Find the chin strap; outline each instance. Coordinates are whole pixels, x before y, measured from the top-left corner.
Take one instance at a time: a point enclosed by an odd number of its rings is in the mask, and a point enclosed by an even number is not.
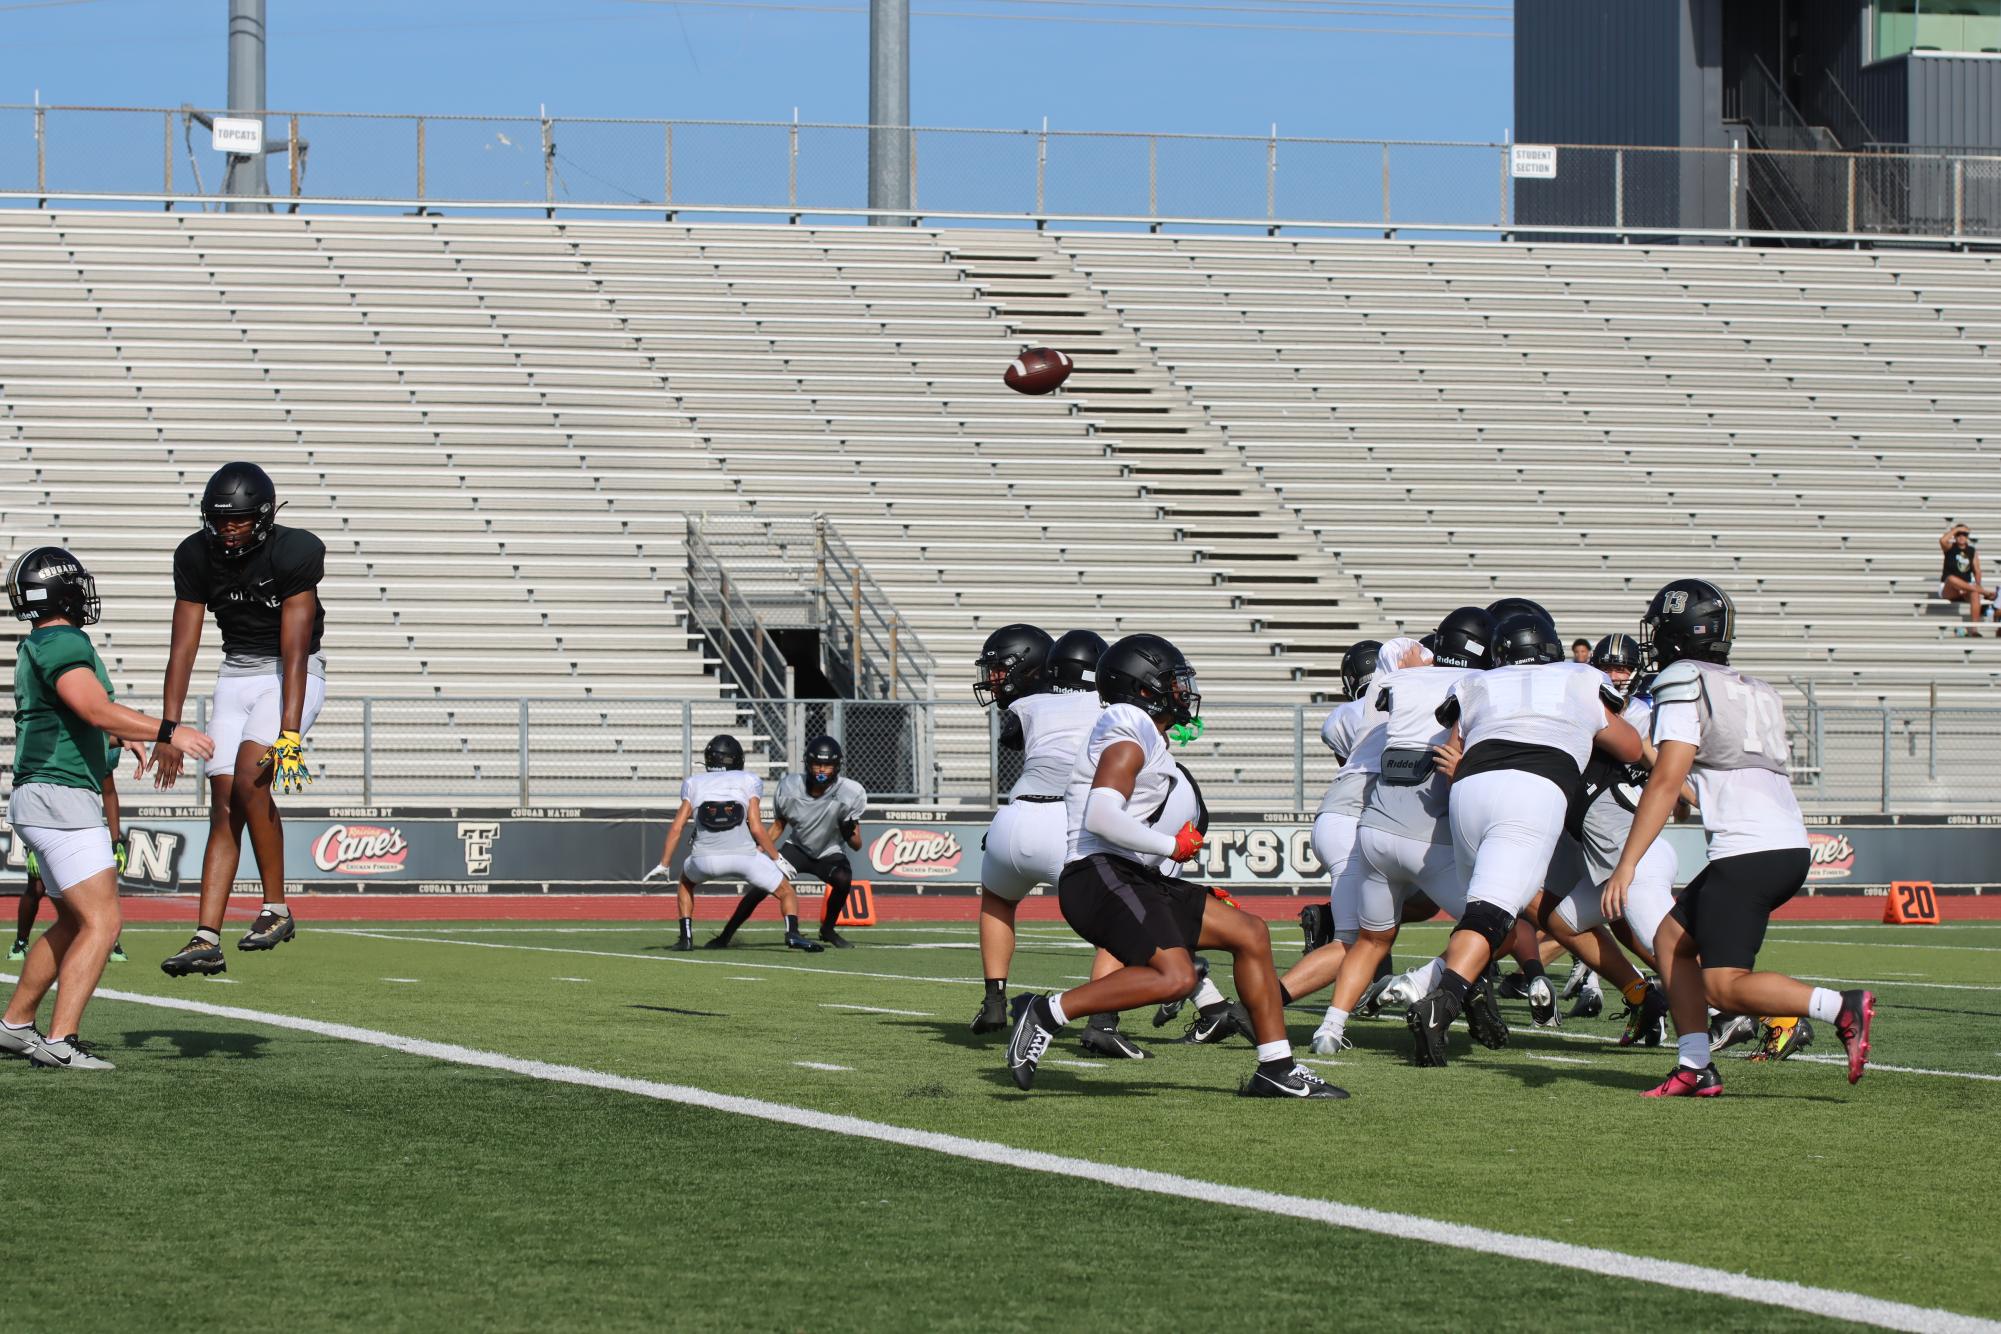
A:
[[[1203,736],[1205,728],[1203,719],[1199,716],[1195,716],[1186,723],[1178,723],[1169,729],[1166,735],[1174,743],[1185,747]]]

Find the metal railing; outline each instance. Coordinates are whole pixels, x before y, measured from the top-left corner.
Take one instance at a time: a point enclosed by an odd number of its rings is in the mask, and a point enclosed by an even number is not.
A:
[[[440,209],[547,217],[578,211],[636,216],[849,221],[880,217],[921,222],[1130,227],[1242,227],[1400,233],[1756,239],[1778,235],[1866,241],[1885,234],[1954,243],[2001,238],[2001,153],[1888,150],[1878,152],[1558,146],[1556,179],[1514,179],[1510,144],[1246,136],[917,128],[908,131],[914,199],[910,209],[869,210],[866,193],[869,126],[856,124],[368,115],[271,111],[265,114],[270,145],[284,145],[290,170],[266,202],[301,212],[385,206],[424,214]],[[168,209],[221,207],[229,156],[206,144],[193,109],[20,106],[0,106],[0,199],[37,207],[60,201]],[[1779,172],[1813,207],[1786,233],[1752,228],[1734,202],[1742,182]],[[1728,213],[1698,201],[1729,194]],[[1554,213],[1520,206],[1538,200],[1559,204]]]
[[[744,742],[750,768],[774,779],[812,736],[825,731],[844,743],[846,772],[868,787],[876,803],[991,808],[1019,772],[1018,756],[998,748],[992,713],[967,698],[946,700],[344,698],[334,695],[309,735],[308,760],[316,778],[306,798],[319,805],[671,806],[681,778],[695,770],[708,737],[727,730]],[[1790,710],[1793,787],[1811,812],[2001,812],[1993,781],[2001,740],[2001,708],[1817,706]],[[1205,701],[1203,736],[1174,752],[1198,777],[1213,809],[1303,811],[1313,809],[1339,766],[1318,739],[1324,704],[1251,704]],[[206,786],[192,773],[167,795],[137,783],[124,794],[129,804],[201,806]],[[194,722],[205,724],[207,700],[195,698]],[[127,702],[144,711],[154,702],[136,698]]]

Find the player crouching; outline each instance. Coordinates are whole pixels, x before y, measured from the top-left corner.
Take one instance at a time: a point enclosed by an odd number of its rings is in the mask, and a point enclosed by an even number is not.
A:
[[[836,925],[852,890],[852,870],[846,851],[861,849],[860,821],[870,796],[860,784],[841,775],[843,748],[831,735],[819,735],[807,742],[804,774],[788,774],[781,778],[775,804],[777,817],[771,832],[772,843],[781,845],[781,860],[820,878],[827,886],[818,941],[837,948],[851,948],[853,944],[837,932]],[[762,895],[746,894],[725,929],[726,937],[751,915]]]
[[[1223,950],[1232,954],[1239,995],[1251,1013],[1260,1064],[1240,1093],[1258,1097],[1345,1098],[1345,1094],[1295,1063],[1286,1030],[1267,925],[1204,889],[1163,873],[1162,866],[1194,859],[1204,838],[1191,822],[1170,835],[1155,825],[1178,779],[1165,736],[1170,726],[1191,723],[1200,704],[1195,674],[1179,650],[1159,636],[1128,635],[1107,649],[1097,668],[1097,689],[1106,707],[1075,760],[1065,794],[1069,854],[1057,887],[1063,916],[1082,938],[1110,953],[1122,967],[1063,994],[1017,996],[1007,1065],[1017,1086],[1027,1090],[1054,1035],[1072,1019],[1185,998],[1197,985],[1194,949]]]
[[[642,878],[648,880],[667,875],[689,818],[696,820],[695,836],[678,885],[679,932],[674,951],[693,950],[694,886],[717,880],[742,881],[750,886],[752,908],[765,896],[776,893],[784,918],[786,946],[810,953],[822,952],[823,946],[799,933],[796,895],[787,877],[792,868],[779,856],[759,817],[762,777],[744,771],[744,750],[735,737],[723,733],[711,739],[703,751],[707,772],[689,775],[682,783],[680,805],[667,835],[660,863]],[[728,947],[737,924],[733,922],[706,944],[710,948]]]

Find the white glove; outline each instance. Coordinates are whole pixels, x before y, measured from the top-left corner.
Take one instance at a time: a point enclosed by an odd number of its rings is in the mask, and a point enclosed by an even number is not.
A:
[[[645,873],[641,880],[649,881],[670,875],[669,866],[665,863],[661,863]]]
[[[797,874],[795,869],[786,858],[781,855],[775,858],[775,864],[785,878],[789,880]]]

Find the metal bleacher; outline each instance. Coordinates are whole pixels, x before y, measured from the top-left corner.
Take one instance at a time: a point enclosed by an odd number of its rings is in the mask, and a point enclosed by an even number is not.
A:
[[[685,515],[827,516],[938,661],[938,790],[977,801],[989,768],[988,735],[960,676],[986,632],[1007,621],[1170,633],[1198,664],[1208,699],[1244,711],[1192,752],[1261,800],[1294,790],[1293,710],[1337,691],[1339,653],[1358,634],[1423,628],[1456,603],[1524,593],[1550,604],[1567,636],[1630,627],[1653,586],[1679,572],[1714,576],[1739,598],[1743,665],[1831,702],[1928,699],[1984,705],[1995,681],[1989,644],[1928,613],[1943,522],[2001,510],[2001,271],[1993,257],[1882,252],[1242,239],[1113,233],[20,210],[0,216],[0,558],[50,539],[73,545],[98,573],[108,609],[98,637],[123,697],[157,696],[166,647],[172,545],[194,527],[194,496],[217,463],[251,456],[271,469],[293,520],[326,538],[334,701],[314,734],[318,799],[356,799],[366,730],[375,800],[509,799],[523,773],[521,696],[538,698],[532,757],[538,794],[602,803],[661,801],[706,733],[748,724],[682,606]],[[1079,365],[1062,395],[1030,400],[1000,389],[1005,362],[1032,343],[1063,347]],[[214,663],[213,631],[195,675],[198,696]]]

